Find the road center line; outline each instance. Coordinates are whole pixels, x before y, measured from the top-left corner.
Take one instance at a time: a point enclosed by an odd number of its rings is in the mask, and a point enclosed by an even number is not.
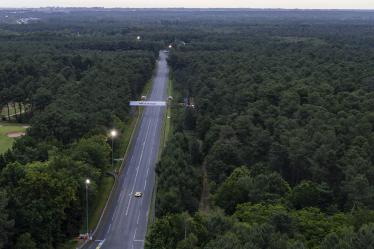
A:
[[[142,159],[146,143],[149,131],[150,125],[151,125],[151,121],[149,121],[147,130],[141,153],[138,164],[138,167],[134,182],[133,189],[132,187],[131,195],[133,194],[135,187],[138,174],[140,164],[141,164]],[[126,215],[127,217],[128,213],[132,198],[132,196],[130,196],[130,197],[126,211]]]
[[[140,209],[138,215],[137,220],[137,224],[139,224],[140,213]]]
[[[136,236],[137,230],[137,228],[136,228],[134,233],[133,240],[134,241]]]
[[[107,235],[108,235],[111,229],[112,225],[112,223],[111,223],[107,231]]]

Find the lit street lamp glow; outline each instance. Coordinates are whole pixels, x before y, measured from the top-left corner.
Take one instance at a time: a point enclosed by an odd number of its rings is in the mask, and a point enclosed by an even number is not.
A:
[[[116,137],[117,135],[117,131],[115,130],[111,130],[110,134],[112,138]]]
[[[114,129],[113,128],[110,132],[110,135],[112,139],[112,169],[114,166],[114,139],[117,135],[117,131]]]

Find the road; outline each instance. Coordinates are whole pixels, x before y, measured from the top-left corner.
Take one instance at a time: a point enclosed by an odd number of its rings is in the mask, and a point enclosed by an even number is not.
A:
[[[147,229],[150,205],[152,200],[152,193],[154,188],[155,176],[155,167],[158,155],[164,115],[164,107],[146,107],[135,135],[133,142],[123,169],[118,178],[116,187],[109,202],[105,213],[96,232],[93,237],[93,241],[85,246],[84,249],[139,249],[144,248],[144,241]],[[169,72],[166,60],[167,55],[161,51],[157,64],[156,73],[153,79],[153,84],[151,93],[147,100],[158,101],[162,101],[166,100],[168,76]],[[141,198],[134,197],[134,193],[139,191],[144,193]]]

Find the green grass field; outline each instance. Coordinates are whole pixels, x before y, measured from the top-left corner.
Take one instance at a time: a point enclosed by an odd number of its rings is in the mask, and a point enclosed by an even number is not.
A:
[[[1,154],[5,152],[10,148],[11,148],[16,138],[12,138],[8,136],[9,133],[24,132],[26,131],[25,124],[16,124],[12,123],[0,122],[0,154]]]

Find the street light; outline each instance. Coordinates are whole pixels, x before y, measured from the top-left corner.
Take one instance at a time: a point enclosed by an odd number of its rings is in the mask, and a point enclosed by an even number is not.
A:
[[[110,135],[112,139],[112,169],[114,166],[114,139],[117,135],[117,131],[113,129],[112,131],[111,129]]]
[[[86,231],[88,239],[89,237],[89,222],[88,218],[89,220],[88,213],[88,186],[90,183],[90,179],[86,179],[85,181],[86,189]]]

